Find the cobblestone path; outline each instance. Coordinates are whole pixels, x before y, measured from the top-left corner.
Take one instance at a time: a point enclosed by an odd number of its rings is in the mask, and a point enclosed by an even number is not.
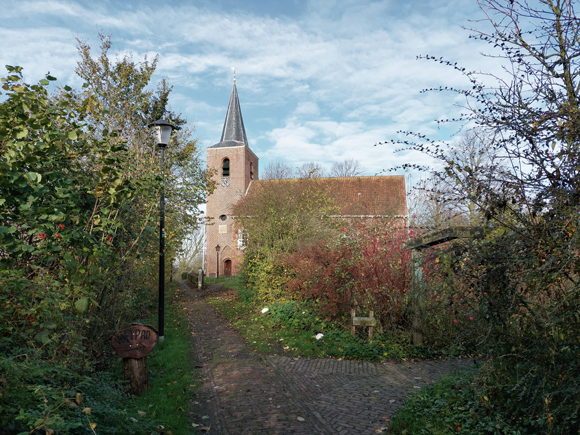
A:
[[[181,281],[183,307],[188,317],[194,340],[196,364],[202,370],[205,387],[194,403],[200,408],[194,415],[208,414],[204,423],[211,426],[210,434],[299,434],[303,435],[326,434],[371,434],[388,425],[387,421],[401,405],[406,396],[435,381],[443,374],[468,366],[472,361],[464,360],[431,361],[415,363],[372,363],[356,361],[339,361],[335,359],[311,359],[257,354],[234,329],[228,320],[202,298],[210,291],[216,291],[216,285],[204,292],[194,291]]]

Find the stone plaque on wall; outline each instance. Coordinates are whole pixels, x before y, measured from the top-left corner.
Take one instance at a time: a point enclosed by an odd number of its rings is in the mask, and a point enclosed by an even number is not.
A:
[[[219,225],[219,234],[226,234],[227,232],[227,225]]]

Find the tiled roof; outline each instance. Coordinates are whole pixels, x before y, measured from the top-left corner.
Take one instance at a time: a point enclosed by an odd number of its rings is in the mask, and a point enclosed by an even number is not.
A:
[[[334,200],[334,204],[340,208],[340,215],[345,216],[407,216],[405,178],[401,175],[389,176],[349,177],[315,178],[309,180],[320,184],[320,189],[327,189],[329,196]],[[288,179],[284,180],[254,180],[249,188],[248,195],[252,195],[252,189],[275,187],[277,183],[296,182],[300,179]]]
[[[209,148],[231,147],[240,146],[248,146],[246,134],[241,111],[236,87],[234,83],[225,120],[221,138],[219,143],[211,146]]]

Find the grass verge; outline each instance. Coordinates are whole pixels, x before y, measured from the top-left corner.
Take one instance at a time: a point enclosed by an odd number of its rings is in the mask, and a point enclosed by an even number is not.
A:
[[[167,435],[187,435],[192,432],[191,419],[189,413],[193,398],[200,388],[198,382],[193,381],[192,374],[194,370],[191,358],[191,335],[186,317],[177,298],[177,284],[173,282],[167,284],[165,320],[165,340],[160,342],[148,356],[148,362],[150,389],[141,396],[137,397],[128,397],[126,405],[128,419],[134,423],[134,433],[151,433],[146,430],[140,430],[139,425],[148,427],[161,425],[165,428],[156,431],[163,432]],[[123,362],[118,356],[111,366],[115,377],[119,379],[123,378]],[[156,326],[157,313],[142,321]]]
[[[372,342],[362,335],[351,336],[349,331],[345,331],[343,326],[327,321],[318,314],[315,304],[309,303],[290,301],[262,307],[256,305],[249,292],[237,278],[231,278],[224,283],[225,288],[236,289],[238,293],[207,298],[208,302],[224,314],[244,337],[249,345],[263,353],[310,357],[333,357],[343,359],[356,359],[369,361],[422,359],[435,356],[428,346],[415,346],[409,343],[409,338],[403,333],[391,333],[384,335],[376,335]],[[316,339],[317,334],[322,334],[322,338]],[[269,308],[266,312],[262,313],[263,308]]]
[[[222,276],[218,278],[214,278],[204,277],[204,286],[224,282],[230,282],[234,283],[233,285],[238,282],[238,278],[233,276]]]

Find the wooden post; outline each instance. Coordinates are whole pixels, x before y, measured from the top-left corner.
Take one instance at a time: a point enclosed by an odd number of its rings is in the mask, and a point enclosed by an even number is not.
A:
[[[203,278],[204,276],[203,271],[204,270],[200,269],[198,271],[198,290],[202,290],[203,284]]]
[[[413,312],[412,327],[412,332],[413,344],[418,345],[423,345],[423,335],[422,331],[423,327],[423,307],[422,300],[424,297],[424,288],[422,276],[422,251],[418,249],[412,249],[412,308]]]
[[[158,338],[157,331],[151,326],[140,324],[134,324],[115,333],[112,338],[112,344],[117,354],[123,358],[125,380],[129,383],[129,388],[128,393],[135,395],[139,395],[148,389],[147,355],[156,345]]]
[[[134,395],[139,395],[146,391],[149,387],[148,379],[147,356],[138,359],[134,358],[123,358],[124,368],[124,375],[125,379],[129,384],[129,388],[128,393]]]
[[[352,324],[353,322],[351,329],[351,335],[354,336],[355,336],[356,332],[356,327],[354,323],[354,320],[356,312],[354,308],[350,310],[352,311],[351,312]]]

